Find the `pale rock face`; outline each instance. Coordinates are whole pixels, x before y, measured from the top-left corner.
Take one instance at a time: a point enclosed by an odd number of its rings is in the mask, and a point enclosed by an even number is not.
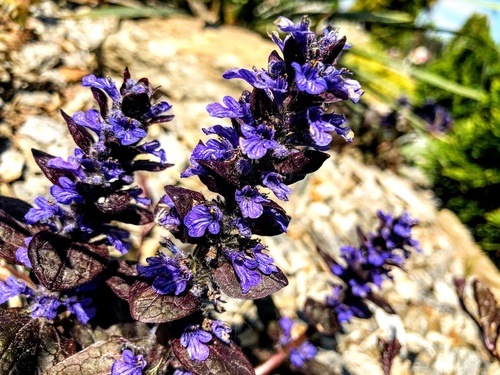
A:
[[[288,234],[265,239],[277,264],[288,276],[290,285],[273,296],[275,304],[283,315],[294,315],[301,307],[308,296],[321,300],[330,292],[329,283],[336,280],[316,252],[317,246],[337,259],[342,245],[356,245],[356,225],[366,233],[375,229],[377,208],[398,216],[405,210],[421,222],[414,235],[420,241],[423,252],[413,254],[405,269],[393,271],[395,283],[385,282],[381,293],[394,305],[399,317],[386,316],[371,305],[377,316],[367,321],[354,320],[344,328],[347,335],[337,337],[338,353],[327,349],[333,346],[333,340],[325,340],[317,359],[327,365],[334,363],[335,370],[364,375],[381,373],[376,349],[366,350],[379,336],[387,338],[388,332],[396,331],[404,347],[395,364],[400,374],[498,374],[498,364],[489,364],[476,328],[467,316],[458,308],[451,276],[475,275],[491,287],[498,300],[500,293],[500,278],[497,270],[472,241],[466,229],[450,211],[437,211],[431,192],[415,189],[411,182],[387,171],[363,164],[351,156],[332,154],[319,172],[294,185],[290,201],[283,205],[292,219]],[[204,30],[202,21],[184,17],[174,17],[166,19],[123,21],[118,28],[117,22],[86,21],[85,30],[93,29],[92,22],[96,22],[98,35],[80,43],[76,42],[80,29],[52,34],[62,37],[69,35],[65,49],[72,56],[61,57],[62,61],[70,61],[83,48],[95,48],[103,40],[101,53],[104,72],[118,82],[126,65],[136,79],[146,75],[173,106],[171,111],[176,117],[173,122],[151,129],[153,137],[162,140],[169,161],[177,165],[159,174],[146,174],[146,183],[154,198],[163,195],[163,185],[175,183],[194,189],[203,187],[196,178],[179,179],[179,173],[186,168],[190,152],[200,139],[207,139],[200,130],[225,121],[210,118],[205,110],[206,105],[230,94],[237,99],[242,90],[251,88],[240,80],[226,81],[221,76],[224,71],[234,68],[266,67],[268,54],[275,48],[274,44],[248,31],[230,27]],[[21,124],[14,136],[28,167],[24,171],[24,179],[13,184],[13,190],[19,197],[29,199],[48,189],[49,184],[36,170],[29,152],[29,147],[36,147],[66,157],[72,153],[73,144],[58,112],[51,109],[51,118],[35,117]],[[58,104],[74,111],[90,108],[93,99],[74,84],[63,89],[70,99]],[[255,319],[254,307],[231,301],[227,306],[226,320],[244,325],[243,315]],[[53,46],[41,51],[47,54],[47,58],[30,62],[40,64],[39,68],[52,67],[60,51]],[[146,253],[154,254],[157,247],[148,243]],[[0,160],[0,174],[4,165],[5,153]],[[91,65],[96,61],[92,58],[85,58]],[[22,161],[14,157],[17,165],[23,165]],[[77,99],[78,104],[71,104],[71,99]],[[42,47],[30,46],[35,51]],[[70,27],[63,22],[60,27]]]

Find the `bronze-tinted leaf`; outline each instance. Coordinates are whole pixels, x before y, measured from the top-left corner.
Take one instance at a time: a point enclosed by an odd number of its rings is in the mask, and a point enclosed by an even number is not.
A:
[[[140,171],[140,170],[144,171],[157,172],[162,171],[169,167],[173,166],[173,164],[166,163],[162,164],[161,163],[148,160],[137,160],[133,162],[132,169],[134,171]]]
[[[305,62],[305,58],[301,50],[300,46],[295,39],[296,38],[291,37],[286,40],[283,49],[283,54],[286,65],[288,76],[288,83],[291,84],[295,77],[295,71],[291,65],[292,62],[295,62],[302,66]]]
[[[60,338],[57,332],[52,325],[48,324],[47,320],[43,318],[34,319],[26,313],[16,308],[12,309],[0,309],[0,374],[18,375],[35,374],[35,375],[42,374],[49,367],[63,360],[67,357],[75,353],[75,344],[70,340]]]
[[[380,361],[384,375],[390,375],[391,373],[392,364],[394,359],[398,354],[402,346],[396,338],[386,341],[378,337],[378,344],[381,356]]]
[[[473,287],[474,297],[477,303],[480,322],[483,327],[489,327],[494,320],[495,322],[497,311],[497,304],[494,296],[487,286],[480,281],[475,279],[472,285]]]
[[[74,180],[75,176],[68,172],[60,169],[51,168],[47,166],[47,162],[55,157],[42,151],[35,149],[31,149],[32,153],[36,163],[40,168],[46,177],[54,184],[59,184],[59,178],[64,176],[70,178],[68,179]]]
[[[101,197],[96,200],[95,204],[98,209],[102,212],[108,214],[118,213],[118,212],[122,211],[127,207],[131,200],[130,196],[127,192],[123,191],[118,191],[120,192],[113,193],[107,196]]]
[[[123,210],[112,215],[111,214],[111,219],[125,223],[137,225],[143,225],[148,224],[154,221],[154,215],[150,209],[146,208],[136,205],[130,204]]]
[[[89,346],[81,351],[71,356],[51,367],[43,375],[110,375],[113,362],[121,358],[121,349],[125,340],[118,337],[114,337],[107,340],[101,341]]]
[[[241,174],[239,173],[235,163],[237,159],[228,160],[224,161],[218,160],[203,160],[197,159],[196,161],[202,166],[207,169],[211,171],[222,178],[223,180],[228,182],[237,187],[241,186],[240,185]]]
[[[343,49],[346,43],[346,36],[344,36],[338,40],[328,48],[328,53],[327,55],[323,57],[323,61],[321,61],[325,64],[335,64],[336,62],[337,57],[339,56]]]
[[[134,283],[130,291],[129,301],[131,316],[135,319],[147,323],[164,323],[180,319],[193,313],[199,309],[200,303],[197,297],[190,293],[178,296],[172,295],[160,295],[148,284],[143,281],[139,280]]]
[[[175,355],[186,369],[194,374],[199,375],[250,375],[255,374],[253,367],[245,356],[237,346],[232,342],[228,345],[223,343],[218,340],[214,340],[208,345],[210,352],[208,358],[204,361],[191,360],[187,351],[182,345],[179,339],[172,341],[172,348]]]
[[[8,261],[14,263],[19,264],[16,257],[16,252],[19,247],[24,247],[25,245],[24,241],[26,237],[32,236],[30,232],[24,224],[19,222],[0,209],[0,256],[1,256]]]
[[[205,201],[204,196],[200,193],[192,190],[170,185],[164,187],[166,193],[170,198],[173,202],[178,212],[182,219],[183,219],[192,208],[192,206],[198,203]]]
[[[32,207],[30,204],[20,199],[14,198],[12,197],[0,196],[0,208],[3,212],[21,223],[26,223],[24,218],[27,213]]]
[[[381,296],[374,293],[369,293],[365,298],[378,306],[383,309],[386,313],[391,314],[396,314],[396,312],[388,302],[386,299]]]
[[[308,298],[304,306],[304,313],[308,320],[310,325],[315,326],[318,331],[323,334],[331,336],[338,332],[340,328],[337,317],[335,313],[334,309],[330,308],[322,303],[312,299]]]
[[[247,293],[243,293],[239,282],[233,267],[230,263],[223,262],[216,268],[212,268],[212,275],[215,282],[225,294],[232,298],[251,300],[262,298],[267,296],[279,290],[288,285],[288,280],[281,270],[270,275],[261,274],[261,281],[258,285],[251,288]]]
[[[119,297],[123,299],[128,301],[130,290],[135,281],[137,280],[138,274],[136,267],[136,262],[131,262],[123,260],[114,260],[109,265],[106,270],[106,283],[115,294]]]
[[[292,154],[285,160],[275,164],[276,171],[286,177],[286,183],[289,184],[296,182],[304,178],[308,174],[312,173],[318,170],[329,157],[329,155],[323,152],[312,150],[302,150]]]
[[[28,247],[28,256],[33,267],[33,271],[41,283],[47,288],[54,291],[60,291],[76,287],[91,280],[104,269],[108,258],[108,252],[106,246],[102,245],[98,246],[90,244],[74,242],[69,238],[47,231],[43,231],[34,235]]]
[[[91,87],[91,91],[95,100],[96,100],[99,106],[101,115],[103,118],[107,118],[108,112],[108,99],[106,95],[102,90],[97,88]]]
[[[151,106],[150,100],[148,95],[145,91],[141,93],[132,93],[125,95],[122,99],[122,104],[121,108],[125,116],[134,118],[138,118],[148,112]]]
[[[253,88],[250,99],[250,108],[254,118],[258,119],[259,123],[265,122],[269,121],[273,114],[273,104],[271,100],[267,94],[264,89]]]
[[[77,125],[74,121],[71,116],[67,115],[62,109],[61,114],[66,122],[71,135],[77,146],[81,148],[85,153],[89,153],[91,148],[94,143],[94,139],[87,129],[81,126]]]

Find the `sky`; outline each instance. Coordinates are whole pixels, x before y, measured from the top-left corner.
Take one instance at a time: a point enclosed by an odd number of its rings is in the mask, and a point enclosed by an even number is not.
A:
[[[482,13],[488,15],[490,22],[491,34],[494,40],[498,43],[500,43],[500,0],[487,0],[483,1],[469,0],[439,0],[435,6],[433,7],[429,18],[434,22],[437,27],[444,29],[458,30],[465,22],[470,15],[474,13]]]
[[[458,30],[465,22],[469,16],[475,12],[486,14],[489,16],[492,36],[497,43],[500,43],[500,0],[438,0],[432,9],[429,16],[436,26],[443,29]],[[340,5],[341,9],[348,10],[355,0],[340,0]]]

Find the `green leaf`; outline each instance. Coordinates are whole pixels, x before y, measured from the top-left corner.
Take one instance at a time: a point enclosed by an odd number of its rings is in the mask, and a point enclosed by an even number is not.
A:
[[[349,52],[353,54],[369,60],[384,64],[386,68],[398,73],[405,71],[415,78],[442,89],[457,95],[479,101],[484,99],[486,97],[486,93],[482,90],[476,89],[456,83],[436,74],[420,69],[403,65],[400,61],[391,58],[375,52],[373,50],[367,51],[353,47]]]

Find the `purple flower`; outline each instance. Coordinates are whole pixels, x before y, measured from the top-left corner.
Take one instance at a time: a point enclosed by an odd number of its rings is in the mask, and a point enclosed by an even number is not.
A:
[[[59,177],[59,185],[54,185],[50,188],[50,192],[53,197],[60,203],[68,205],[73,201],[76,203],[82,203],[85,199],[76,191],[76,184],[67,177]]]
[[[25,283],[23,280],[19,280],[12,276],[10,276],[6,279],[5,283],[0,281],[0,304],[4,304],[7,300],[20,294],[24,294],[27,288]]]
[[[92,302],[93,302],[91,298],[85,298],[78,300],[76,296],[73,296],[63,301],[63,303],[66,307],[71,313],[76,315],[77,319],[84,325],[91,319],[95,316],[96,312],[96,308],[93,306],[91,306]]]
[[[147,363],[144,359],[143,355],[136,355],[130,350],[127,349],[122,352],[122,359],[116,360],[113,364],[111,370],[111,375],[142,375],[144,367],[146,367]]]
[[[126,117],[116,118],[110,117],[109,121],[113,127],[113,131],[115,136],[119,139],[121,144],[125,146],[131,145],[136,143],[146,136],[147,132],[141,128],[141,123],[137,120]]]
[[[279,319],[278,323],[283,333],[280,338],[280,343],[283,347],[284,346],[291,342],[292,338],[291,337],[291,330],[294,324],[295,324],[293,320],[289,317],[286,317],[286,316]]]
[[[290,360],[294,366],[298,367],[302,367],[305,361],[313,359],[317,353],[317,349],[308,341],[305,341],[297,347],[295,347],[290,349]],[[292,327],[296,324],[291,318],[287,317],[282,317],[278,322],[281,329],[283,331],[280,337],[280,343],[283,347],[289,344],[294,340],[291,335],[292,331]]]
[[[259,192],[257,188],[253,188],[247,185],[241,190],[236,190],[235,195],[235,199],[239,207],[244,218],[250,218],[255,219],[262,215],[263,211],[262,203],[270,201],[263,197]]]
[[[290,360],[293,365],[297,367],[302,367],[305,361],[311,360],[316,356],[317,352],[316,347],[309,342],[305,341],[297,347],[290,349]]]
[[[245,124],[241,126],[241,131],[245,138],[241,138],[240,141],[243,153],[247,155],[251,159],[260,159],[266,154],[267,150],[272,149],[278,146],[278,143],[273,139],[274,135],[274,130],[270,127],[263,124],[258,125],[257,128],[250,125]]]
[[[186,370],[182,369],[176,369],[173,374],[174,375],[193,375],[192,373]]]
[[[111,78],[98,78],[92,74],[82,78],[82,86],[87,87],[91,87],[100,89],[106,92],[111,98],[114,102],[120,98],[120,94]]]
[[[85,174],[82,168],[81,160],[80,156],[84,154],[82,150],[78,149],[74,149],[75,156],[69,156],[67,161],[65,161],[60,157],[58,157],[51,159],[47,162],[47,166],[51,168],[58,169],[72,173],[76,176],[81,180],[85,180]]]
[[[242,117],[248,113],[248,109],[246,104],[243,105],[230,96],[226,96],[223,98],[223,102],[226,106],[225,107],[221,104],[216,102],[211,104],[207,105],[206,109],[210,116],[218,118],[238,118]]]
[[[188,213],[184,219],[184,223],[188,230],[189,237],[203,237],[207,228],[210,233],[215,235],[219,233],[220,229],[220,223],[223,215],[219,208],[215,206],[208,207],[200,204],[193,207]]]
[[[28,248],[30,241],[31,243],[32,236],[31,236],[24,238],[24,243],[26,247],[19,247],[16,251],[16,260],[23,264],[24,265],[29,268],[32,268],[32,266],[28,256]]]
[[[49,294],[41,289],[36,296],[35,295],[31,305],[31,315],[33,318],[44,317],[50,320],[54,319],[57,314],[57,310],[61,304],[57,296]]]
[[[159,253],[159,255],[155,257],[149,257],[146,259],[148,266],[137,265],[137,269],[140,275],[147,278],[155,278],[152,287],[159,295],[174,293],[178,295],[186,289],[187,283],[191,278],[191,274],[188,268],[177,261],[169,257],[163,253]]]
[[[167,159],[166,160],[166,155],[164,150],[159,148],[161,147],[159,141],[155,140],[145,143],[140,146],[138,146],[138,150],[139,150],[144,153],[148,153],[153,155],[159,158],[163,166],[166,163]]]
[[[224,253],[231,261],[236,274],[237,275],[242,289],[242,293],[247,293],[251,287],[259,285],[261,278],[260,272],[256,271],[258,266],[258,262],[254,259],[250,258],[246,256],[244,251],[238,251],[225,250]]]
[[[151,199],[150,199],[146,197],[142,197],[140,196],[143,192],[144,191],[140,188],[136,187],[127,190],[128,194],[138,203],[148,206],[151,204]]]
[[[173,202],[168,195],[164,195],[161,200],[158,207],[160,207],[158,214],[158,220],[159,224],[170,230],[174,230],[181,224],[181,220],[180,216],[177,211]]]
[[[274,193],[277,198],[281,200],[288,201],[288,197],[287,194],[289,194],[293,191],[287,185],[282,182],[283,178],[280,174],[273,172],[266,172],[262,175],[263,179],[263,185],[270,189]]]
[[[265,245],[259,244],[251,249],[253,253],[254,257],[258,264],[257,269],[258,267],[259,271],[266,275],[269,275],[274,272],[278,272],[278,268],[274,264],[274,259],[270,256],[261,251],[266,249]]]
[[[307,64],[300,66],[297,62],[292,62],[291,65],[295,71],[295,77],[296,83],[298,90],[307,92],[312,95],[316,95],[324,92],[327,88],[327,84],[324,78],[319,76],[318,69]]]
[[[209,348],[205,344],[211,341],[212,335],[209,333],[200,329],[198,325],[191,325],[186,328],[181,336],[180,341],[183,347],[187,348],[188,353],[191,359],[192,360],[203,361],[207,359],[209,355]]]
[[[72,117],[73,120],[77,125],[85,127],[92,130],[98,135],[100,135],[102,130],[103,126],[105,126],[101,119],[100,113],[96,109],[91,109],[86,112],[79,112],[75,113]]]
[[[64,217],[65,215],[64,211],[61,209],[57,203],[49,201],[43,197],[38,197],[34,199],[34,203],[39,207],[31,208],[25,216],[26,222],[29,224],[34,224],[39,222],[43,223],[52,218],[53,216]]]
[[[318,107],[312,107],[307,110],[307,117],[310,128],[310,133],[311,137],[318,146],[328,146],[332,140],[332,136],[328,132],[336,131],[336,132],[349,142],[352,141],[352,137],[350,129],[347,127],[341,127],[346,121],[344,115],[334,114],[324,114],[322,108]]]
[[[281,16],[275,21],[275,25],[279,27],[281,31],[291,33],[292,35],[304,51],[307,46],[307,42],[309,38],[313,38],[315,34],[309,30],[310,21],[306,16],[302,17],[299,23],[295,24],[290,20],[285,17]]]
[[[120,253],[125,254],[130,250],[131,244],[123,240],[129,238],[130,234],[128,231],[114,227],[105,225],[102,228],[103,233],[107,235],[106,237],[109,244],[115,247]]]
[[[211,327],[212,332],[218,339],[227,344],[231,343],[230,342],[230,338],[231,328],[225,322],[216,320],[212,322]]]

